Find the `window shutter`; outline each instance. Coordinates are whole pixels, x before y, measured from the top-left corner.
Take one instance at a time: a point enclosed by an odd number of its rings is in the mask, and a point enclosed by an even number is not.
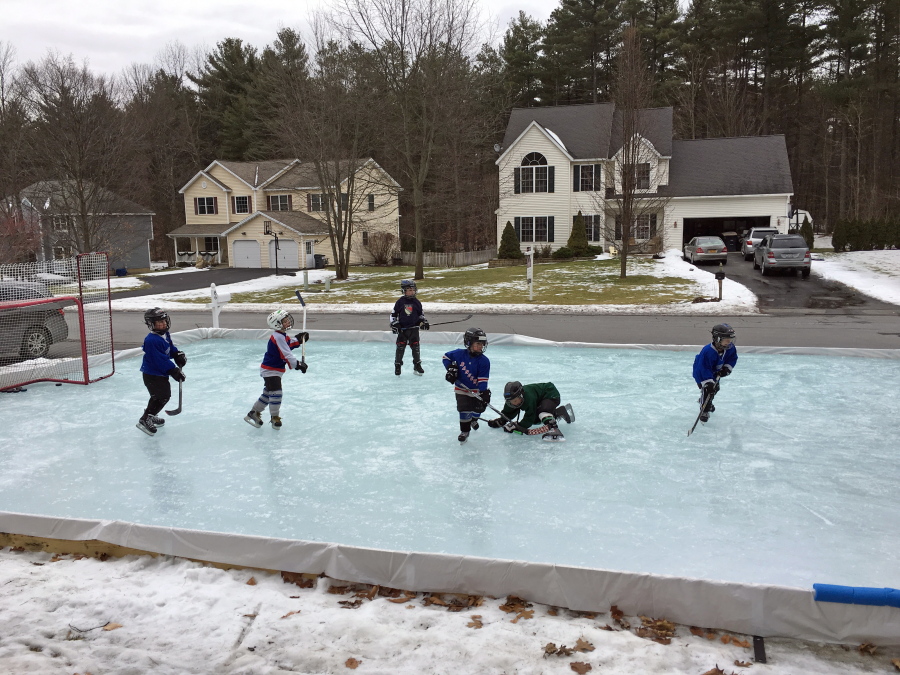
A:
[[[594,174],[593,177],[593,187],[594,191],[598,191],[602,189],[602,184],[601,180],[602,174],[602,164],[595,164],[593,167]]]
[[[555,166],[548,166],[548,193],[555,193]]]
[[[519,195],[520,191],[520,168],[516,167],[518,168],[514,168],[514,193]],[[517,231],[518,234],[518,228]]]
[[[368,210],[370,211],[374,211],[375,209],[375,195],[373,194],[369,194],[368,197]]]
[[[194,207],[194,215],[199,215],[198,198],[195,198],[193,199]]]
[[[580,192],[580,165],[575,164],[573,167],[573,192]]]
[[[236,197],[232,195],[231,200],[231,211],[233,214],[236,213]]]
[[[217,197],[213,197],[213,214],[217,214],[219,213],[218,206],[218,199]]]
[[[614,237],[617,241],[622,239],[622,221],[620,216],[617,216],[615,220],[615,232]]]
[[[306,194],[307,212],[312,211],[311,194],[312,193],[308,193]]]
[[[292,211],[293,210],[292,205],[292,195],[289,194],[288,197],[288,211]]]
[[[517,239],[521,241],[521,217],[514,217],[514,228]]]
[[[266,209],[267,211],[271,211],[271,196],[267,194],[266,199]]]
[[[554,228],[555,216],[548,216],[548,242],[555,242],[554,235]]]
[[[650,224],[650,237],[652,238],[656,236],[657,220],[657,214],[650,214],[649,218]]]
[[[247,200],[248,214],[253,212],[253,198],[252,194],[247,196]]]

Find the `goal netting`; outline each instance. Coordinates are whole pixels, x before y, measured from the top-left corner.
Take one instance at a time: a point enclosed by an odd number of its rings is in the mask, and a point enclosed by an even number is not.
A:
[[[111,305],[107,253],[100,252],[82,254],[66,259],[41,262],[6,264],[0,265],[0,391],[8,391],[24,385],[40,381],[49,381],[87,384],[108,377],[114,373]]]

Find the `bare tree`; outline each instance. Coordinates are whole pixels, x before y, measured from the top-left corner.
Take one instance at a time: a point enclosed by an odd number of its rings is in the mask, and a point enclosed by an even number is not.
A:
[[[597,198],[599,210],[606,214],[605,241],[615,241],[620,257],[620,278],[627,277],[627,259],[630,254],[652,251],[660,246],[662,222],[668,199],[658,194],[659,168],[654,176],[655,153],[647,143],[654,115],[648,108],[652,99],[652,76],[643,59],[637,29],[632,25],[623,30],[623,39],[616,66],[615,102],[616,106],[612,134],[621,144],[607,166],[605,196]]]
[[[385,141],[397,158],[402,182],[411,192],[416,248],[415,279],[423,279],[423,252],[426,185],[432,168],[438,136],[454,96],[448,94],[459,75],[460,60],[474,56],[478,32],[475,0],[339,0],[337,19],[349,42],[361,44],[372,56],[377,78],[374,83],[381,97],[379,108]]]

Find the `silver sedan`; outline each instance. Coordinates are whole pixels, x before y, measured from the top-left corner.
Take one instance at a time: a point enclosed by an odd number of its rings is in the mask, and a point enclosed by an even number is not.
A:
[[[721,262],[724,266],[727,262],[728,249],[721,238],[713,236],[702,236],[694,238],[684,246],[683,253],[684,259],[694,264],[698,264],[702,262]]]

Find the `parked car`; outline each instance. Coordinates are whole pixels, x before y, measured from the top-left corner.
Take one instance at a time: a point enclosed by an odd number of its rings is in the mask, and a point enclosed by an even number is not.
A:
[[[22,308],[11,306],[22,301],[51,298],[44,284],[32,282],[12,281],[0,281],[0,357],[30,359],[46,357],[52,344],[64,341],[68,338],[68,327],[61,307],[51,303]]]
[[[777,235],[767,235],[758,245],[754,253],[754,269],[759,269],[764,276],[777,269],[800,271],[803,278],[807,278],[811,271],[811,258],[809,249],[804,238],[796,234],[790,235],[775,234]]]
[[[693,238],[684,246],[683,253],[683,258],[688,261],[694,264],[698,264],[701,262],[720,262],[727,265],[727,258],[728,250],[721,238],[713,236],[702,236]]]
[[[768,227],[762,228],[752,228],[742,237],[741,252],[745,261],[749,261],[753,259],[755,248],[766,235],[773,234],[779,234],[778,228]]]

